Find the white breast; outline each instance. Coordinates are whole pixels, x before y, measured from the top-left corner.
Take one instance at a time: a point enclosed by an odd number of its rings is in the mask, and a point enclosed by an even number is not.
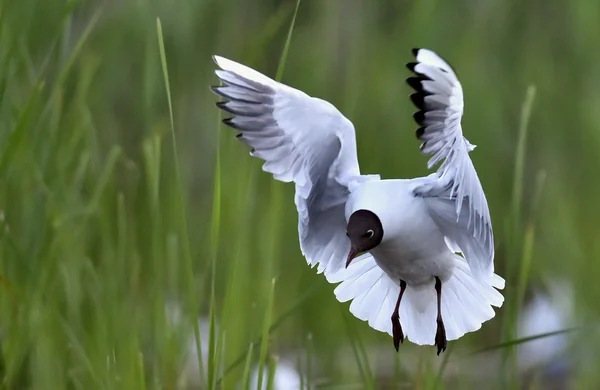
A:
[[[394,280],[404,280],[410,285],[415,285],[432,282],[434,276],[438,276],[445,282],[452,274],[454,261],[453,254],[445,243],[444,237],[435,223],[430,217],[425,204],[421,198],[414,196],[412,190],[413,184],[411,180],[384,180],[365,183],[351,193],[346,206],[346,221],[351,214],[360,209],[367,209],[376,214],[382,222],[384,234],[381,244],[375,248],[371,252],[377,263]]]

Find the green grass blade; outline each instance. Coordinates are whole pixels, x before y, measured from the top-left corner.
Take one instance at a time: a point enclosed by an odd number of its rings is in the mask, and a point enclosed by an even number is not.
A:
[[[507,235],[509,239],[508,254],[509,260],[507,277],[517,279],[517,284],[514,293],[507,293],[507,300],[506,305],[509,309],[504,322],[504,337],[511,339],[516,338],[516,322],[520,308],[520,296],[525,289],[526,277],[524,273],[528,272],[531,255],[527,246],[533,243],[524,241],[533,239],[532,232],[527,233],[523,228],[522,223],[523,184],[524,178],[527,140],[529,123],[536,92],[535,86],[529,86],[521,109],[517,146],[513,176],[512,213],[509,219]],[[511,384],[505,383],[506,387],[516,388],[518,379],[513,373],[517,363],[514,349],[506,348],[503,360],[504,379],[508,379]],[[509,367],[505,364],[510,361]],[[506,371],[511,367],[511,372]]]
[[[249,390],[250,388],[250,383],[251,367],[253,351],[254,343],[251,343],[249,347],[248,351],[246,355],[246,359],[242,379],[242,385],[241,389],[244,390]]]
[[[105,189],[108,185],[113,175],[114,170],[117,163],[122,154],[122,150],[120,146],[113,146],[110,151],[104,168],[99,178],[95,188],[90,202],[87,208],[90,213],[95,211],[98,207],[100,202],[100,199]]]
[[[271,286],[269,294],[267,298],[268,301],[265,314],[265,318],[263,324],[263,328],[261,344],[259,358],[259,364],[258,383],[257,388],[262,390],[263,377],[264,371],[267,361],[268,344],[271,325],[272,317],[272,313],[274,301],[276,281],[274,277],[271,282]]]
[[[214,358],[215,363],[213,369],[214,371],[212,375],[211,382],[210,381],[212,389],[217,389],[217,385],[218,373],[222,367],[222,362],[224,350],[226,346],[226,338],[225,332],[220,331],[218,336],[216,342]]]
[[[277,81],[281,81],[283,76],[284,71],[290,44],[294,28],[297,15],[301,0],[297,0],[294,12],[292,19],[282,53],[280,59],[275,79]]]
[[[43,81],[40,81],[31,93],[26,105],[18,120],[14,130],[10,134],[8,141],[1,158],[0,163],[0,177],[3,177],[8,166],[9,162],[13,161],[18,148],[21,141],[25,135],[26,128],[32,118],[36,103],[45,85]]]
[[[208,380],[210,385],[210,389],[215,389],[217,382],[217,373],[215,361],[216,351],[216,315],[215,288],[216,268],[218,252],[220,220],[221,202],[221,190],[220,147],[219,142],[220,138],[218,130],[216,137],[216,159],[214,176],[214,180],[211,229],[211,281],[210,304],[209,313],[210,327],[208,367]],[[221,121],[221,110],[217,110],[217,119],[218,117],[217,129],[219,128]]]
[[[174,126],[174,120],[169,78],[167,62],[162,29],[160,18],[157,18],[157,27],[158,41],[160,56],[161,64],[166,92],[169,111],[169,115],[174,152],[177,152],[177,146],[175,133]],[[177,172],[179,172],[179,166],[177,159],[175,164]]]
[[[597,325],[592,325],[588,326],[582,326],[567,328],[559,330],[530,336],[521,338],[518,338],[479,349],[471,352],[458,358],[461,359],[478,355],[482,353],[491,351],[504,349],[516,346],[532,341],[551,337],[559,335],[564,334],[585,330],[596,329],[600,326]]]
[[[146,388],[145,372],[144,363],[144,357],[143,353],[140,352],[138,355],[138,365],[137,363],[138,371],[138,381],[139,389],[141,390],[145,390]]]
[[[523,182],[525,167],[526,148],[529,122],[536,92],[535,86],[529,86],[527,90],[525,99],[523,105],[520,119],[516,155],[513,178],[514,178],[513,187],[513,214],[514,218],[519,218],[521,215],[521,208],[523,193]]]
[[[268,359],[267,370],[268,378],[267,376],[266,389],[269,390],[278,390],[273,387],[274,385],[274,380],[277,367],[277,363],[275,358],[273,356],[269,356]],[[257,389],[261,389],[260,387]]]
[[[209,340],[208,369],[208,381],[210,389],[215,389],[216,387],[217,370],[216,357],[217,342],[216,327],[215,299],[214,296],[214,272],[212,278],[213,282],[211,282],[213,285],[211,293],[210,305],[209,314]]]
[[[190,248],[190,244],[185,206],[178,154],[171,94],[166,56],[161,21],[157,17],[157,34],[161,65],[168,102],[174,160],[176,181],[178,194],[178,203],[180,226],[180,233],[182,237],[182,246],[186,268],[189,309],[190,316],[193,326],[199,365],[200,380],[204,385],[205,381],[203,371],[200,334],[199,324],[196,313],[198,307],[194,283],[194,272],[192,258]]]
[[[93,14],[91,18],[87,24],[80,37],[74,47],[69,57],[63,66],[59,75],[56,86],[60,86],[64,85],[65,81],[82,49],[89,37],[100,17],[102,13],[102,9],[98,8]]]
[[[540,201],[541,194],[543,193],[543,185],[545,181],[545,171],[540,171],[536,177],[536,183],[534,191],[534,196],[532,206],[532,211],[524,228],[525,232],[523,240],[523,246],[518,278],[517,302],[516,306],[520,308],[523,303],[531,269],[531,265],[533,260],[533,253],[535,234],[535,222],[536,214],[535,212]]]

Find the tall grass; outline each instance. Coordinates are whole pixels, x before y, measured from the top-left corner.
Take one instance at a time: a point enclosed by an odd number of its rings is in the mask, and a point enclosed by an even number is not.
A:
[[[600,4],[591,0],[540,4],[510,0],[504,3],[419,1],[401,2],[355,0],[266,2],[257,0],[179,1],[177,7],[158,1],[91,2],[22,0],[0,2],[0,387],[5,388],[57,389],[252,388],[255,369],[265,387],[272,387],[278,367],[287,361],[301,368],[301,383],[324,388],[481,388],[482,382],[498,388],[527,386],[516,363],[519,346],[537,337],[518,338],[516,322],[531,293],[557,276],[574,286],[574,327],[543,335],[547,340],[567,331],[573,341],[568,384],[588,389],[600,380],[597,332],[600,264],[597,240],[600,186],[595,179],[598,170],[600,81],[598,74],[600,30],[593,16],[600,14]],[[293,186],[274,181],[234,138],[230,129],[214,127],[220,116],[208,87],[216,82],[211,54],[224,55],[337,105],[356,127],[361,171],[389,177],[416,177],[428,173],[413,134],[412,109],[404,81],[412,47],[429,47],[448,59],[457,71],[465,92],[464,134],[479,147],[471,154],[489,201],[496,240],[496,270],[507,280],[505,306],[479,331],[452,342],[443,358],[432,349],[404,343],[396,354],[389,336],[375,331],[349,314],[346,306],[337,302],[323,277],[307,267],[299,249]],[[532,93],[522,93],[535,84],[535,102]]]

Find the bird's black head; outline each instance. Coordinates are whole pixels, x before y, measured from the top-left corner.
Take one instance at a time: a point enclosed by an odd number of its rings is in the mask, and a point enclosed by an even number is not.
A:
[[[346,268],[359,253],[371,250],[380,244],[383,238],[383,228],[380,219],[371,211],[360,209],[362,210],[355,211],[350,217],[347,225],[347,229],[346,233],[351,242],[351,247],[346,264]]]

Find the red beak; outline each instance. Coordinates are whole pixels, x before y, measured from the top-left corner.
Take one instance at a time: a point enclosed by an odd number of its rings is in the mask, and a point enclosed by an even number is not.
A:
[[[349,266],[352,261],[356,256],[357,255],[357,251],[353,248],[351,248],[348,256],[346,264],[346,268]]]

